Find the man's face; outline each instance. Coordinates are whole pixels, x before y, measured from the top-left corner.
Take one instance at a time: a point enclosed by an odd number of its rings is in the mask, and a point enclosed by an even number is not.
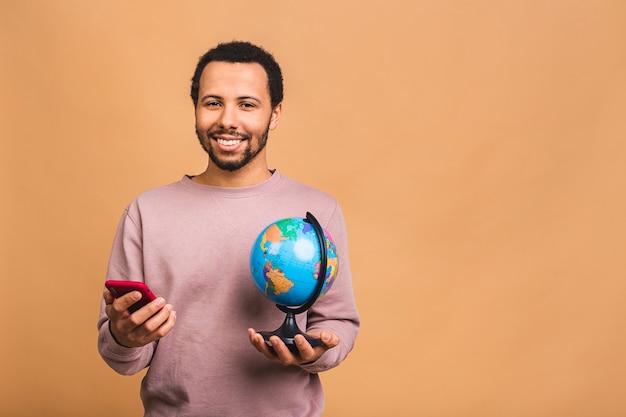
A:
[[[266,164],[265,155],[265,146],[269,131],[276,127],[280,118],[281,104],[272,109],[268,86],[267,76],[262,66],[256,63],[231,63],[215,61],[208,64],[204,69],[200,79],[198,101],[195,111],[196,119],[196,132],[201,144],[214,164],[223,171],[235,171],[251,163]]]

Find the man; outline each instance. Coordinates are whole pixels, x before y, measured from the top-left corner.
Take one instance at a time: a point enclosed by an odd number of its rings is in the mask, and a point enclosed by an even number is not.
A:
[[[191,94],[194,103],[197,135],[209,158],[205,172],[195,176],[184,176],[180,181],[142,193],[125,210],[116,233],[106,278],[144,281],[158,298],[132,314],[127,309],[138,300],[139,292],[134,292],[115,298],[105,289],[98,325],[100,354],[112,368],[122,374],[133,374],[149,367],[140,389],[146,416],[319,416],[323,411],[324,399],[318,373],[334,367],[343,361],[353,347],[360,323],[353,295],[344,218],[336,200],[327,194],[291,180],[268,168],[266,154],[268,132],[276,128],[281,118],[283,94],[281,70],[271,54],[247,42],[233,42],[219,45],[200,58],[192,81]],[[339,257],[339,271],[333,286],[308,312],[297,316],[298,324],[310,335],[321,339],[321,346],[312,346],[300,334],[294,339],[298,354],[294,354],[278,337],[272,336],[270,347],[256,330],[273,330],[280,325],[285,316],[258,291],[250,276],[249,259],[252,244],[266,225],[285,217],[303,217],[310,211],[335,240]]]

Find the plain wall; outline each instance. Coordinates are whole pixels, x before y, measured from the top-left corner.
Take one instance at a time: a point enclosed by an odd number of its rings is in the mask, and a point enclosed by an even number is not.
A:
[[[626,2],[618,0],[442,1],[160,1],[0,0],[1,270],[0,416],[140,416],[139,387],[141,376],[121,377],[104,365],[96,350],[96,323],[106,265],[115,227],[124,208],[139,192],[203,171],[206,158],[195,137],[189,83],[198,56],[220,41],[248,39],[272,51],[284,69],[286,92],[282,122],[269,139],[270,164],[289,176],[335,194],[346,214],[356,295],[364,323],[355,350],[344,364],[322,376],[327,394],[326,416],[532,417],[626,416],[626,219]]]

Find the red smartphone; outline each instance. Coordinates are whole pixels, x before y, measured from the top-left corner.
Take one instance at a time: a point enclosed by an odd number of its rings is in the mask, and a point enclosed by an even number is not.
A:
[[[134,291],[138,291],[142,294],[142,298],[133,304],[128,309],[131,314],[144,306],[156,298],[152,292],[145,283],[137,281],[117,280],[107,280],[105,283],[106,288],[110,291],[115,298],[117,298],[127,293]]]

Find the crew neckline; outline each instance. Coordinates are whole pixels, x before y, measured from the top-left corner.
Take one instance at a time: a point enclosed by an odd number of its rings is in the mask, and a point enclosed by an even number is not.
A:
[[[227,187],[201,184],[197,183],[192,180],[194,176],[186,174],[182,177],[181,183],[187,188],[193,189],[200,192],[210,192],[213,194],[234,198],[245,197],[259,194],[277,185],[282,177],[277,169],[273,169],[270,177],[262,182],[254,185],[241,187]]]

